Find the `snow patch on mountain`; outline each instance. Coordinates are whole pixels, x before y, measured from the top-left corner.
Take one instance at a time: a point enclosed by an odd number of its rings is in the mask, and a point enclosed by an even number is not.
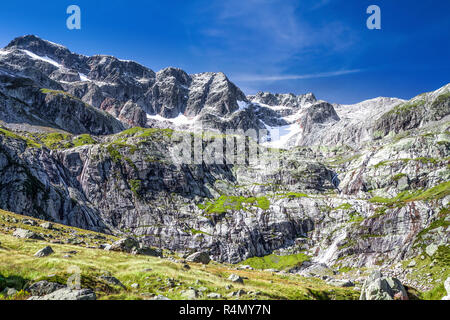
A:
[[[33,52],[26,50],[20,50],[25,53],[32,58],[36,60],[40,60],[51,64],[59,68],[63,68],[63,66],[54,60],[50,58],[47,56],[42,57],[33,53]]]
[[[244,110],[248,108],[250,104],[244,101],[239,101],[238,99],[237,103],[239,108],[238,111]]]
[[[163,117],[160,115],[147,115],[147,119],[149,120],[166,121],[170,122],[175,125],[177,126],[184,125],[189,125],[194,124],[197,118],[198,117],[190,118],[187,117],[181,113],[176,117],[174,118],[167,118]]]
[[[85,74],[81,73],[79,73],[79,74],[81,81],[86,81],[91,82],[93,81],[89,79]]]
[[[272,127],[262,122],[268,131],[269,137],[262,145],[273,148],[287,148],[290,139],[302,131],[298,123],[294,123],[284,126],[276,126]]]

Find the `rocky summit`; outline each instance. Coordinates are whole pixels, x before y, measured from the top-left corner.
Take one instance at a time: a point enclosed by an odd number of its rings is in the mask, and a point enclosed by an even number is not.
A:
[[[130,282],[134,291],[155,288],[153,298],[208,298],[260,296],[262,288],[246,288],[246,277],[263,274],[276,287],[278,277],[310,278],[327,286],[339,287],[347,298],[403,300],[417,298],[440,299],[447,295],[444,284],[450,275],[449,253],[450,145],[450,84],[408,100],[381,97],[350,105],[341,105],[319,100],[311,93],[297,95],[263,92],[247,96],[221,72],[192,74],[170,67],[156,72],[138,63],[104,55],[86,56],[75,53],[60,45],[29,35],[17,38],[0,51],[0,208],[4,210],[0,222],[0,255],[7,244],[16,249],[15,241],[28,244],[18,254],[28,262],[39,249],[53,247],[41,254],[39,260],[57,259],[62,246],[86,248],[82,256],[106,257],[160,260],[180,265],[184,273],[194,272],[191,267],[198,264],[200,269],[220,264],[230,268],[229,289],[197,288],[195,284],[180,286],[176,279],[132,278],[128,273],[118,282],[124,285],[110,290],[111,283],[89,288],[62,286],[60,274],[54,279],[34,279],[52,282],[53,290],[32,299],[95,299],[115,294]],[[0,265],[0,291],[8,288],[8,276],[14,273],[3,261]],[[320,298],[317,294],[303,294],[284,298]],[[65,254],[63,259],[81,262],[76,254]]]

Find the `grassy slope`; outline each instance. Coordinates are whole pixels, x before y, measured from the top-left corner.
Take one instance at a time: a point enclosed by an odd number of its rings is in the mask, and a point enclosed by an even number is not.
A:
[[[245,260],[240,263],[242,265],[248,265],[256,269],[272,269],[283,270],[294,267],[299,266],[305,261],[309,261],[309,257],[303,253],[299,253],[297,254],[285,255],[281,256],[273,254],[262,257],[253,257]]]
[[[112,242],[115,238],[107,235],[107,239],[93,239],[96,233],[60,225],[55,225],[59,231],[51,231],[38,227],[31,227],[21,223],[23,219],[31,219],[41,223],[42,221],[0,210],[0,278],[0,286],[7,286],[19,289],[26,289],[27,284],[44,279],[65,284],[71,273],[67,271],[69,267],[76,266],[80,268],[82,287],[88,287],[95,290],[99,299],[147,299],[157,294],[162,294],[172,299],[182,299],[181,291],[191,287],[198,288],[203,287],[207,289],[200,299],[205,299],[208,292],[217,292],[224,296],[239,289],[259,292],[258,299],[358,299],[359,293],[350,288],[339,288],[330,286],[321,280],[290,275],[283,275],[260,271],[236,270],[233,266],[212,262],[206,266],[192,263],[189,270],[183,268],[183,265],[166,259],[144,256],[135,256],[130,254],[87,248],[106,242]],[[85,245],[56,244],[43,241],[18,239],[11,235],[14,227],[26,228],[45,235],[64,240],[71,237],[74,231],[84,236]],[[97,278],[106,272],[116,277],[127,287],[124,289],[109,285]],[[230,283],[227,279],[231,272],[247,278],[244,285],[234,284],[232,289],[225,289]],[[56,253],[44,258],[34,258],[34,253],[49,244]],[[166,282],[171,277],[179,286],[172,288],[166,287]],[[68,251],[78,251],[70,258],[62,258]],[[134,283],[139,283],[140,289],[134,289],[129,286]],[[254,299],[253,295],[244,295],[239,299]],[[11,222],[11,218],[16,218],[18,222]]]

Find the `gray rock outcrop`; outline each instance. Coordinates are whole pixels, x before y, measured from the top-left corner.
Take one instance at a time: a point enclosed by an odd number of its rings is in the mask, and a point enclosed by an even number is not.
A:
[[[51,293],[43,296],[32,296],[27,300],[96,300],[96,294],[90,289],[79,289],[81,290],[66,288],[62,288]]]
[[[374,271],[366,280],[362,288],[360,300],[408,300],[408,295],[403,285],[398,279],[389,277],[383,277],[380,271]]]
[[[20,238],[27,239],[44,240],[43,237],[34,232],[33,231],[19,228],[18,228],[13,232],[13,236]]]
[[[206,252],[197,252],[190,255],[186,258],[186,261],[198,263],[207,264],[211,261],[209,254]]]
[[[46,281],[47,280],[43,280],[32,284],[28,287],[26,291],[30,293],[33,296],[44,296],[52,293],[56,291],[64,288],[65,286],[58,283]]]

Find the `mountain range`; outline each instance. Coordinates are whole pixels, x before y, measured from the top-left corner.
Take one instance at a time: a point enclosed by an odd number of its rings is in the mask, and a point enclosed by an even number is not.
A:
[[[67,48],[32,35],[15,38],[0,53],[0,209],[67,225],[117,236],[133,236],[145,244],[185,255],[205,251],[215,262],[237,264],[256,256],[305,254],[310,257],[310,264],[291,269],[291,273],[309,274],[307,268],[362,269],[375,267],[422,291],[441,285],[450,275],[449,261],[450,119],[450,84],[408,100],[381,97],[350,105],[335,104],[317,99],[313,93],[289,94],[262,92],[247,96],[222,73],[209,72],[193,74],[171,67],[156,72],[138,63],[104,55],[86,56],[71,52]],[[219,140],[235,156],[244,154],[244,163],[227,162],[223,153],[215,163],[203,161],[174,162],[175,137],[194,141],[197,135],[201,136],[200,150],[218,153],[213,147]],[[424,276],[429,271],[407,267],[421,261],[433,262],[433,276]],[[243,142],[244,149],[229,148],[227,137]],[[251,150],[260,155],[259,161],[251,162]],[[250,140],[245,132],[256,133]]]

